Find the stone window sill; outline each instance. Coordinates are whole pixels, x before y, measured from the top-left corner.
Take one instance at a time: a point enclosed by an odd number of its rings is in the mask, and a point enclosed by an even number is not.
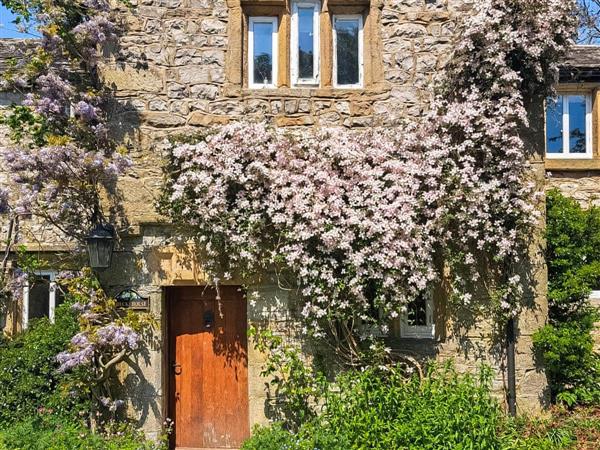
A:
[[[592,159],[545,159],[545,168],[550,171],[555,170],[573,171],[577,171],[600,170],[600,157],[595,157]]]
[[[323,97],[338,98],[342,99],[354,96],[375,96],[389,91],[384,86],[376,86],[365,88],[355,88],[351,89],[335,88],[331,87],[327,88],[305,87],[288,88],[288,87],[256,89],[245,88],[241,88],[237,86],[224,87],[224,95],[230,97],[264,97],[273,98],[292,97],[296,98],[301,97]]]

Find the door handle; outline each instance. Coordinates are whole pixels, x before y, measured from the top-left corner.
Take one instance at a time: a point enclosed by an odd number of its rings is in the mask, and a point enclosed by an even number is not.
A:
[[[182,372],[182,368],[180,364],[176,363],[175,363],[172,365],[173,369],[175,375],[180,375]]]

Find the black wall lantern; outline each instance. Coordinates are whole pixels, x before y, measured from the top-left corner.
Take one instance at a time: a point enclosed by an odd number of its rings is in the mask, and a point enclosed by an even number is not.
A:
[[[104,225],[99,223],[91,230],[90,235],[86,238],[90,267],[93,269],[104,269],[110,267],[114,245],[114,228],[110,225]]]

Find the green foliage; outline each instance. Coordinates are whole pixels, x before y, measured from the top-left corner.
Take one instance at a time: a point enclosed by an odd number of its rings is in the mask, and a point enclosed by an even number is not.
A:
[[[0,427],[4,427],[37,413],[39,408],[49,408],[61,416],[73,416],[84,406],[80,397],[61,390],[61,376],[56,372],[57,364],[56,355],[68,345],[70,339],[77,331],[77,322],[68,305],[64,304],[56,308],[56,323],[52,324],[46,318],[31,321],[29,329],[12,339],[0,343]]]
[[[84,299],[71,289],[65,303],[56,308],[54,325],[46,318],[32,320],[27,330],[11,339],[7,338],[0,339],[0,450],[153,450],[166,449],[166,435],[157,443],[146,440],[141,432],[136,430],[126,422],[103,423],[102,431],[92,432],[85,422],[89,419],[91,405],[90,388],[80,384],[85,375],[82,368],[67,374],[58,372],[57,354],[69,347],[71,338],[80,330],[77,316],[70,305],[75,301]]]
[[[41,115],[37,114],[29,107],[18,105],[13,105],[9,113],[5,113],[0,116],[0,124],[6,125],[10,130],[10,137],[13,142],[22,142],[26,136],[30,138],[34,144],[40,146],[46,143],[47,124],[45,119]]]
[[[550,382],[553,399],[571,406],[578,404],[597,404],[600,400],[600,356],[593,352],[593,342],[591,334],[599,314],[590,306],[589,297],[591,290],[600,286],[600,208],[594,207],[585,210],[574,200],[566,197],[556,190],[551,190],[547,197],[547,262],[549,273],[549,290],[550,324],[538,331],[534,336],[534,345],[543,357]]]
[[[165,440],[154,442],[146,440],[141,431],[135,431],[130,425],[122,425],[109,433],[101,434],[91,432],[83,423],[76,421],[63,421],[54,416],[47,414],[42,414],[17,424],[10,428],[0,431],[0,450],[161,450],[167,448]]]
[[[600,381],[600,358],[593,353],[593,342],[590,332],[592,325],[591,320],[589,316],[585,320],[565,322],[559,325],[549,325],[541,329],[535,336],[536,347],[542,351],[548,377],[551,382],[551,389],[557,401],[563,402],[570,406],[579,403],[591,404],[600,402],[600,389],[598,385]]]
[[[289,428],[297,428],[304,422],[316,416],[315,407],[324,393],[327,385],[324,375],[320,372],[314,371],[307,365],[300,352],[296,347],[284,343],[282,338],[268,329],[260,331],[253,327],[249,331],[249,336],[254,339],[257,350],[269,356],[260,375],[270,379],[270,384],[274,389],[274,395],[278,400],[273,412],[276,418],[286,422]]]
[[[495,399],[490,395],[491,373],[490,369],[483,369],[478,376],[457,374],[451,365],[432,368],[422,380],[417,375],[407,379],[406,375],[399,367],[387,370],[375,369],[349,372],[339,377],[336,383],[332,385],[325,396],[322,414],[305,423],[295,432],[286,431],[284,425],[276,424],[268,428],[257,428],[252,438],[241,447],[245,450],[272,450],[291,449],[306,450],[379,449],[383,450],[396,449],[476,449],[481,450],[516,449],[562,449],[572,441],[569,432],[550,434],[544,432],[530,433],[526,436],[519,430],[518,425],[505,417]]]

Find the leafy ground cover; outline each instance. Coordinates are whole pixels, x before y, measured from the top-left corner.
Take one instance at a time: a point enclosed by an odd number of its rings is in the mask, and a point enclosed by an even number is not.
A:
[[[297,431],[288,431],[286,423],[278,422],[269,427],[256,428],[253,437],[244,443],[243,450],[294,450],[399,449],[414,450],[418,449],[537,450],[587,450],[600,448],[600,408],[589,408],[572,411],[562,408],[553,409],[548,417],[534,419],[525,417],[513,419],[505,415],[496,398],[491,395],[491,372],[485,368],[478,376],[459,374],[449,365],[431,370],[423,379],[413,377],[408,379],[399,371],[383,372],[373,369],[360,372],[350,372],[341,376],[323,398],[323,409],[319,415],[301,424]]]

